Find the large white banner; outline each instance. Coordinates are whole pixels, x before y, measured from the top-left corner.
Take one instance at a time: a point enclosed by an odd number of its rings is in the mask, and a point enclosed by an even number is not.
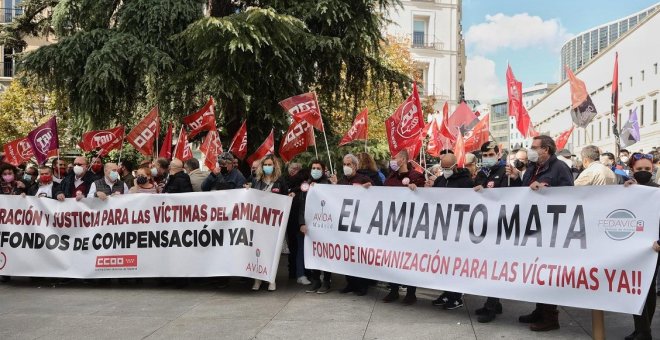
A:
[[[63,202],[42,198],[0,195],[0,275],[86,278],[239,276],[256,278],[270,281],[275,279],[292,198],[251,189],[238,189],[205,193],[165,194],[135,194],[110,197],[105,201],[95,198],[88,198],[78,202],[70,198]]]
[[[420,188],[413,192],[407,188],[372,187],[367,189],[358,186],[316,185],[308,192],[305,215],[308,232],[305,239],[305,267],[389,282],[486,296],[628,313],[640,313],[653,276],[658,256],[652,249],[652,243],[658,239],[660,215],[660,190],[641,186],[628,187],[614,186],[547,188],[537,192],[524,188],[486,189],[476,193],[472,189]]]

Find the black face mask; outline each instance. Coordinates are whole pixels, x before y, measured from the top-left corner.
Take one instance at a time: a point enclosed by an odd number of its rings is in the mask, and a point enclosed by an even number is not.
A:
[[[138,176],[136,179],[137,184],[142,185],[146,184],[148,182],[148,178],[145,176]]]
[[[633,174],[634,179],[640,184],[645,184],[649,183],[652,177],[652,173],[648,171],[638,171]]]
[[[224,175],[228,174],[229,172],[228,168],[226,167],[221,167],[220,170],[220,172]]]
[[[520,171],[521,170],[524,168],[525,168],[525,163],[517,159],[514,161],[514,165],[516,169]]]

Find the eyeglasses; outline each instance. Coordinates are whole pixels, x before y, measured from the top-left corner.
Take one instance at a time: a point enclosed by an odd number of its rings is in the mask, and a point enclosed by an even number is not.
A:
[[[632,156],[634,160],[639,160],[644,158],[652,161],[653,159],[653,155],[649,154],[638,153],[634,153]]]

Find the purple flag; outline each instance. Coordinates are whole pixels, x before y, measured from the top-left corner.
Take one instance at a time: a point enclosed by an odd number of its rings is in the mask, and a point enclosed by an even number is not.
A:
[[[47,160],[49,152],[53,150],[57,150],[59,147],[59,143],[57,129],[56,117],[54,116],[43,124],[30,132],[27,137],[28,141],[32,148],[35,157],[38,163],[42,164]]]
[[[638,119],[637,114],[637,109],[635,108],[630,115],[628,122],[623,126],[620,135],[620,144],[623,149],[640,141],[640,136]]]

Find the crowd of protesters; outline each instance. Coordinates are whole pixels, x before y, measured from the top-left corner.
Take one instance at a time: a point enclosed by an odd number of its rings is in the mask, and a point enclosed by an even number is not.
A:
[[[164,194],[249,188],[292,196],[293,200],[286,236],[288,250],[289,278],[308,287],[305,292],[323,294],[331,292],[333,274],[326,272],[306,269],[304,261],[304,235],[307,230],[304,215],[307,191],[316,184],[406,187],[413,191],[421,187],[444,188],[471,188],[476,191],[502,187],[528,187],[532,190],[542,190],[546,187],[597,185],[644,185],[654,187],[660,187],[660,148],[645,153],[622,150],[616,155],[591,145],[584,147],[578,157],[565,149],[557,151],[554,141],[548,136],[534,137],[531,148],[506,152],[493,142],[486,142],[476,153],[467,153],[463,167],[458,167],[458,159],[451,150],[445,150],[441,155],[438,163],[427,169],[417,167],[405,150],[400,152],[384,166],[380,167],[369,153],[344,155],[340,174],[330,174],[323,161],[313,160],[306,167],[299,163],[289,163],[285,170],[277,156],[269,155],[250,164],[250,172],[244,174],[239,170],[238,161],[230,152],[219,155],[217,167],[211,172],[201,170],[199,161],[194,158],[185,161],[164,159],[146,160],[137,166],[131,162],[111,163],[103,164],[99,158],[88,159],[82,156],[75,157],[71,163],[63,159],[53,159],[50,166],[23,165],[19,168],[6,163],[0,163],[0,193],[6,195],[27,195],[63,201],[67,198],[81,199],[91,196],[105,201],[110,196],[138,193]],[[559,328],[557,305],[538,304],[530,314],[518,317],[521,323],[528,323],[532,331],[547,331]],[[651,287],[642,314],[634,317],[635,331],[625,339],[651,339],[650,326],[655,308],[656,290]],[[408,286],[404,288],[397,282],[388,283],[389,292],[382,301],[390,304],[400,299],[400,291],[405,290],[403,304],[411,305],[417,302],[416,287]],[[499,298],[487,297],[482,308],[477,309],[478,322],[485,323],[493,321],[504,310]],[[346,276],[346,286],[339,290],[342,294],[353,293],[359,296],[365,295],[375,282],[366,278]],[[449,310],[463,307],[463,293],[446,291],[430,303],[436,306]],[[174,284],[181,287],[188,283],[185,279],[173,279]],[[251,289],[260,290],[263,282],[255,280]],[[276,282],[268,282],[268,291],[276,290]],[[660,244],[655,242],[652,248],[660,252]],[[0,279],[5,282],[11,279],[5,276]]]

